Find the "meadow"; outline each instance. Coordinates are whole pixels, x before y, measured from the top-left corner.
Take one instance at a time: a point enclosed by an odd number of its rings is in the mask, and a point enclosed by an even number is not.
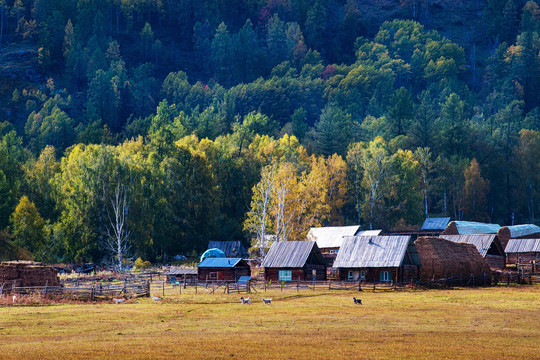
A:
[[[169,293],[157,304],[149,298],[132,299],[123,304],[105,303],[49,303],[38,305],[14,304],[0,306],[0,359],[383,359],[540,359],[540,286],[383,292],[357,291],[275,291],[250,294],[252,305],[240,305],[239,294],[219,294]],[[261,297],[273,297],[272,305],[263,305]],[[364,305],[354,305],[352,296],[360,297]]]

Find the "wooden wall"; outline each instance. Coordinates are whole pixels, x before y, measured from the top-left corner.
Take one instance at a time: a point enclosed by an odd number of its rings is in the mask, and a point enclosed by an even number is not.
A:
[[[199,281],[206,281],[206,279],[213,281],[236,281],[242,276],[251,276],[249,267],[222,268],[205,268],[198,268],[198,277]],[[212,278],[209,273],[216,273],[217,278]]]
[[[292,270],[292,281],[313,281],[312,270],[316,270],[316,279],[314,280],[322,281],[327,279],[326,267],[321,265],[308,265],[303,268],[265,268],[265,280],[275,282],[279,281],[279,270]]]
[[[501,270],[505,268],[505,257],[503,256],[487,254],[485,258],[488,264],[491,269],[499,269]]]
[[[380,282],[380,273],[383,271],[390,271],[392,281],[396,282],[407,282],[416,281],[418,278],[418,270],[417,266],[413,265],[405,265],[398,268],[339,268],[339,281],[348,281],[348,274],[349,270],[356,271],[365,271],[365,282],[372,283],[376,283]]]

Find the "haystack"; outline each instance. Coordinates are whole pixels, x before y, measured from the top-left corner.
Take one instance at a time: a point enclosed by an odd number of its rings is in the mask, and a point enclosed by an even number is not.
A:
[[[38,262],[28,261],[9,261],[0,263],[0,286],[4,285],[4,290],[10,290],[15,282],[17,287],[50,286],[60,286],[60,282],[57,270],[50,266]]]
[[[472,275],[481,277],[485,274],[491,274],[491,270],[486,261],[480,254],[474,245],[463,243],[457,243],[439,238],[435,237],[420,237],[414,242],[421,262],[420,277],[425,280],[440,279],[451,277],[468,277]]]

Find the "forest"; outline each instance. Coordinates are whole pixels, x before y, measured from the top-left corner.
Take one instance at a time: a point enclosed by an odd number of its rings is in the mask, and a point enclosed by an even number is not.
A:
[[[174,254],[196,255],[205,250],[209,240],[240,240],[261,257],[270,234],[277,240],[304,239],[311,226],[360,224],[363,229],[405,230],[418,228],[426,217],[450,216],[453,220],[485,221],[502,224],[539,223],[540,199],[540,9],[536,1],[505,0],[69,0],[0,0],[0,259],[26,258],[49,262],[99,262],[123,264],[127,260],[161,261]]]

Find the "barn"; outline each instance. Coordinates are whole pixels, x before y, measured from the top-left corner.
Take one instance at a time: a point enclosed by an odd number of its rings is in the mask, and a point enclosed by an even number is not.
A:
[[[458,243],[467,243],[475,246],[482,257],[485,258],[491,269],[504,269],[505,265],[505,255],[504,250],[495,232],[491,234],[478,234],[456,235],[441,235],[438,237]]]
[[[436,237],[420,237],[414,242],[420,260],[421,266],[419,270],[420,279],[425,280],[436,280],[445,279],[453,277],[463,277],[467,278],[471,276],[480,277],[491,274],[490,268],[486,261],[479,253],[474,245],[466,243],[458,243]]]
[[[224,252],[225,256],[233,258],[234,257],[247,258],[248,254],[246,249],[240,241],[209,241],[208,248],[209,249],[215,248],[219,249]]]
[[[237,281],[242,276],[251,276],[251,270],[249,264],[244,260],[240,258],[205,258],[198,266],[198,277],[199,281],[211,280],[212,281]]]
[[[298,280],[303,281],[322,280],[326,280],[327,276],[326,274],[327,268],[326,262],[315,241],[283,241],[273,243],[267,255],[260,266],[264,268],[264,276],[266,281],[294,281]]]
[[[523,224],[519,225],[509,226],[504,226],[499,229],[497,233],[498,237],[502,245],[505,249],[510,239],[531,239],[540,238],[540,227],[536,225],[532,224]]]
[[[514,264],[532,264],[533,262],[536,264],[540,264],[540,238],[535,239],[511,239],[509,240],[505,250],[507,257],[507,263]]]
[[[406,282],[415,281],[417,278],[419,262],[408,252],[411,236],[399,235],[401,236],[357,236],[345,238],[333,266],[338,269],[340,281],[392,282]]]

